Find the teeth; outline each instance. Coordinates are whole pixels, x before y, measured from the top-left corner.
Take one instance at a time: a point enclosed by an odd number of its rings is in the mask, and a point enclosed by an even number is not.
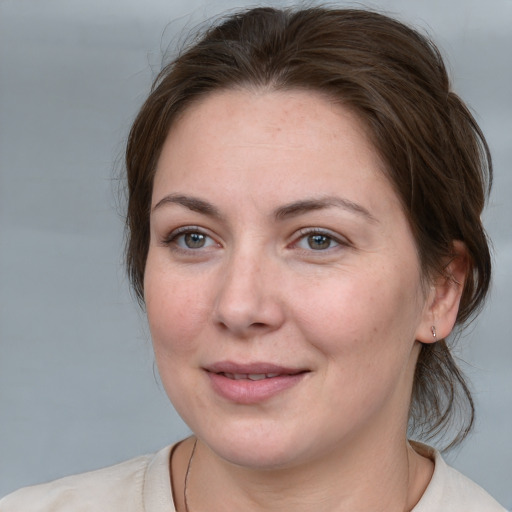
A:
[[[254,381],[258,380],[262,380],[268,377],[264,374],[249,374],[248,377],[248,379]]]
[[[242,374],[224,373],[225,377],[229,378],[233,380],[246,380],[257,381],[262,380],[268,378],[274,378],[279,376],[279,373],[257,374]]]

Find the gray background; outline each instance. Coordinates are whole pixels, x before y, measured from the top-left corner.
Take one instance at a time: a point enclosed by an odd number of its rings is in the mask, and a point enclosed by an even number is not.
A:
[[[131,298],[122,267],[122,221],[117,210],[117,172],[128,127],[160,65],[162,50],[207,17],[249,3],[199,0],[0,0],[0,496],[17,487],[107,465],[155,449],[181,438],[187,431],[171,408],[156,376],[145,321]],[[495,245],[495,278],[490,304],[460,344],[475,391],[479,417],[474,435],[449,458],[454,464],[496,496],[505,505],[512,508],[512,380],[511,376],[512,248],[512,0],[391,0],[369,3],[429,31],[442,48],[451,69],[456,89],[474,110],[493,150],[496,170],[495,190],[484,219]]]

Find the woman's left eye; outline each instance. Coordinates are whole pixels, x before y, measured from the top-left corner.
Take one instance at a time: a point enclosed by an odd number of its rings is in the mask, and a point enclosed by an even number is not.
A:
[[[342,245],[334,236],[328,233],[317,231],[309,232],[303,234],[294,245],[299,248],[307,250],[320,251],[324,251]]]

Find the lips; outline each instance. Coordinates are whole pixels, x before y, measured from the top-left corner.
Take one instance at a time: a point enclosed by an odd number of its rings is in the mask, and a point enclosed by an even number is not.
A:
[[[228,361],[213,364],[204,368],[206,371],[214,391],[224,399],[239,404],[254,404],[266,401],[298,384],[308,372],[308,369],[285,367],[267,363],[240,364]]]

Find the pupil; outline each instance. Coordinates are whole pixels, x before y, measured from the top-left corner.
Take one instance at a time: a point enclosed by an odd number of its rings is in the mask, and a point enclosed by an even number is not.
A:
[[[205,242],[205,237],[203,234],[199,233],[187,233],[185,236],[185,243],[188,248],[200,248],[204,246]]]
[[[308,238],[308,244],[310,248],[316,250],[325,249],[329,248],[330,244],[330,239],[329,237],[325,235],[316,234],[314,235],[310,235]]]

